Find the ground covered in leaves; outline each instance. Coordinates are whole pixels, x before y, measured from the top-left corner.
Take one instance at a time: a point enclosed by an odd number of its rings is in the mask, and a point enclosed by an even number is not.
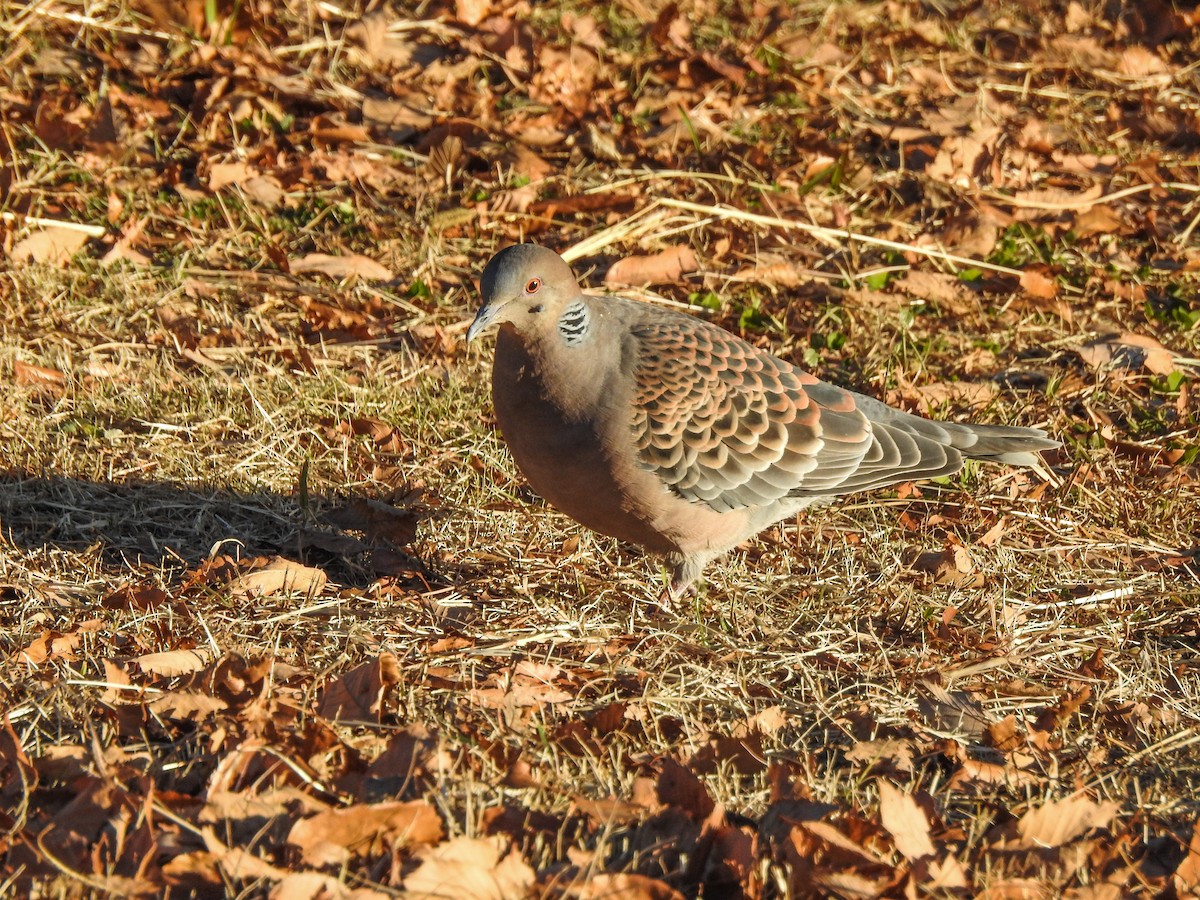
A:
[[[1197,14],[1161,3],[726,2],[462,0],[411,4],[0,1],[0,698],[0,892],[39,895],[561,898],[1191,895],[1200,889],[1200,565],[1198,561],[1200,121]],[[524,238],[559,249],[591,283],[693,310],[839,383],[935,416],[1041,425],[1064,441],[1041,472],[972,467],[957,478],[847,500],[775,528],[708,569],[708,586],[675,618],[652,607],[662,579],[656,564],[555,514],[525,488],[488,416],[489,348],[463,345],[479,272],[492,251]]]

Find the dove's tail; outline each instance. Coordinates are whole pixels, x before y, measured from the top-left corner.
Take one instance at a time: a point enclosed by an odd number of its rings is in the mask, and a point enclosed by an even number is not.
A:
[[[1019,466],[1034,466],[1040,461],[1040,452],[1060,447],[1060,442],[1049,438],[1046,432],[1040,429],[1023,427],[990,425],[969,425],[942,422],[938,424],[950,436],[949,444],[962,453],[964,457]]]

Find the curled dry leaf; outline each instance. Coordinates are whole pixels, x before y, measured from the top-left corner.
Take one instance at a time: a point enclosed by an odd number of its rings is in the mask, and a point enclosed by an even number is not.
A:
[[[325,513],[322,518],[330,524],[340,528],[363,531],[372,540],[384,539],[399,547],[407,546],[415,539],[417,531],[417,515],[411,510],[368,498],[359,497],[348,503]]]
[[[297,821],[288,835],[287,842],[299,848],[305,862],[316,866],[345,864],[356,856],[373,855],[396,845],[435,844],[443,838],[442,821],[434,808],[424,801],[404,802],[393,801],[374,804],[361,804],[320,813]]]
[[[517,900],[530,894],[536,880],[535,873],[515,849],[508,849],[508,842],[499,836],[487,838],[457,837],[442,845],[419,851],[420,864],[403,882],[406,897],[466,900]]]
[[[64,634],[53,631],[44,631],[41,635],[16,654],[16,658],[23,663],[31,665],[39,665],[49,660],[58,659],[74,660],[77,647],[81,638],[78,633]]]
[[[679,807],[695,820],[702,821],[712,814],[715,804],[703,782],[690,770],[674,759],[668,757],[661,760],[661,773],[657,782],[657,796],[660,803]]]
[[[1102,204],[1091,207],[1077,215],[1072,229],[1078,238],[1084,238],[1100,234],[1108,234],[1119,232],[1124,228],[1126,223],[1116,211],[1111,206]]]
[[[695,254],[689,246],[675,246],[653,255],[625,257],[612,265],[604,277],[605,284],[611,286],[639,286],[674,283],[681,281],[684,274],[696,271],[698,264]]]
[[[936,583],[953,585],[964,588],[982,587],[986,580],[984,574],[978,571],[968,549],[960,544],[948,543],[942,550],[924,552],[913,562],[913,569],[930,575]]]
[[[13,729],[6,714],[0,724],[0,796],[7,801],[15,800],[19,797],[28,795],[37,787],[38,773],[23,749],[21,741]]]
[[[400,681],[400,669],[396,657],[389,653],[383,653],[376,659],[352,669],[326,686],[320,693],[317,705],[318,714],[330,720],[365,721],[380,722],[385,694]]]
[[[317,594],[323,589],[328,579],[321,569],[307,566],[281,557],[274,557],[264,566],[240,575],[229,582],[228,587],[233,596],[250,598],[285,593],[300,593],[310,596]]]
[[[289,268],[293,274],[322,274],[335,278],[357,277],[369,280],[392,281],[394,276],[391,270],[368,257],[359,254],[333,255],[313,253],[300,258],[289,261]]]

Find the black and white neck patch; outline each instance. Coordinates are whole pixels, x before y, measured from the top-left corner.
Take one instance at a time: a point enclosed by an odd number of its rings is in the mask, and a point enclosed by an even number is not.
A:
[[[558,321],[558,329],[565,343],[569,346],[574,346],[583,342],[587,335],[590,324],[590,318],[587,306],[579,300],[566,307]]]

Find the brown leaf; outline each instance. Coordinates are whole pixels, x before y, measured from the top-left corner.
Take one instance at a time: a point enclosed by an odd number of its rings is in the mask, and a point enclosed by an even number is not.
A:
[[[146,611],[154,609],[160,609],[170,602],[169,595],[161,589],[151,585],[124,585],[109,594],[102,599],[101,604],[108,609],[117,609]]]
[[[1076,216],[1072,228],[1077,237],[1083,238],[1099,234],[1109,234],[1122,231],[1126,223],[1111,206],[1101,204],[1090,207]]]
[[[1056,298],[1059,293],[1059,286],[1056,280],[1035,268],[1027,268],[1020,273],[1020,286],[1027,294],[1035,298],[1047,300]]]
[[[902,385],[901,394],[907,399],[915,400],[926,413],[937,413],[944,404],[962,405],[974,407],[983,406],[996,397],[999,392],[998,387],[991,381],[980,382],[962,381],[946,382],[942,381],[919,385]]]
[[[354,668],[326,686],[320,693],[317,705],[318,714],[332,721],[341,720],[368,722],[379,722],[382,715],[384,698],[388,691],[400,682],[400,671],[396,657],[389,653],[383,653],[376,659]]]
[[[799,827],[825,843],[859,861],[869,864],[884,864],[884,860],[875,853],[852,839],[831,823],[819,821],[806,821],[799,823]]]
[[[333,876],[311,871],[291,872],[277,882],[270,893],[270,900],[388,900],[395,895],[364,887],[349,888],[345,882]]]
[[[421,864],[403,880],[405,895],[416,898],[443,898],[452,897],[456,900],[515,900],[529,894],[536,880],[535,872],[522,858],[516,849],[507,849],[509,843],[501,837],[477,838],[461,836],[439,846],[423,849],[417,854]]]
[[[651,284],[664,284],[680,282],[685,273],[697,271],[698,265],[695,253],[688,245],[672,247],[653,255],[627,257],[614,263],[605,275],[605,284],[612,286],[643,286]]]
[[[291,593],[300,593],[310,597],[318,594],[325,587],[327,577],[323,570],[305,565],[280,557],[275,557],[262,567],[256,568],[233,579],[227,586],[232,596],[250,598]]]
[[[433,807],[424,801],[406,802],[392,802],[361,804],[325,812],[297,821],[288,835],[287,842],[299,848],[305,862],[315,866],[348,864],[354,857],[374,855],[389,847],[400,845],[435,844],[442,839],[443,831],[441,818]]]
[[[372,761],[366,772],[369,777],[382,780],[392,779],[413,782],[451,768],[453,760],[449,752],[443,746],[438,734],[424,725],[415,723],[392,735],[386,750]]]
[[[455,18],[463,24],[473,28],[479,25],[491,12],[491,5],[490,0],[454,0]]]
[[[383,281],[393,281],[394,276],[391,270],[364,255],[350,254],[337,256],[319,253],[313,253],[289,261],[289,268],[293,274],[317,273],[340,279],[354,277],[370,280]]]
[[[1097,828],[1105,828],[1119,809],[1119,805],[1112,801],[1096,802],[1082,795],[1072,795],[1058,801],[1052,801],[1029,811],[1016,823],[1023,847],[1029,849],[1058,847],[1072,841]]]
[[[934,854],[935,848],[930,838],[928,820],[911,795],[903,793],[888,781],[879,781],[878,785],[880,793],[880,814],[882,825],[891,835],[898,851],[908,860],[914,861]]]
[[[912,569],[929,574],[936,583],[953,585],[965,588],[983,587],[986,579],[982,572],[978,572],[969,551],[965,546],[949,541],[941,550],[922,553],[913,563]]]
[[[657,794],[659,802],[668,805],[678,806],[696,821],[702,821],[712,813],[715,805],[703,782],[691,771],[672,758],[666,757],[661,762],[661,773],[657,782]]]
[[[359,497],[344,505],[326,512],[322,518],[330,524],[340,528],[363,531],[372,539],[384,539],[399,547],[404,547],[412,543],[417,534],[417,515],[411,510],[380,501]]]
[[[191,691],[172,691],[153,698],[145,705],[157,714],[170,719],[181,720],[200,721],[215,713],[228,708],[228,702],[207,693]]]
[[[362,104],[363,123],[378,131],[382,131],[397,135],[413,135],[416,131],[428,129],[434,120],[431,116],[414,108],[403,101],[382,98],[366,97]]]
[[[15,244],[11,251],[11,258],[14,263],[46,263],[63,266],[90,240],[89,234],[83,231],[61,227],[50,227],[34,232]]]
[[[937,889],[952,891],[959,891],[967,888],[969,883],[966,872],[956,856],[952,853],[948,853],[943,859],[930,862],[928,869],[928,881],[922,886],[930,891]]]
[[[209,661],[207,653],[192,649],[181,649],[141,655],[133,660],[145,673],[171,677],[197,671],[205,667]]]
[[[1200,895],[1200,817],[1194,824],[1185,856],[1179,864],[1173,876],[1174,885],[1177,895],[1181,897]]]
[[[47,630],[22,650],[18,652],[17,657],[24,663],[31,665],[37,665],[56,659],[74,660],[76,650],[81,639],[80,633],[76,632],[66,634]]]
[[[1168,70],[1167,63],[1157,54],[1148,48],[1139,44],[1131,44],[1122,50],[1117,63],[1117,71],[1125,75],[1133,77],[1142,77],[1164,73]]]
[[[845,754],[847,760],[863,764],[868,767],[872,767],[884,761],[897,772],[907,773],[913,771],[913,741],[906,739],[877,739],[869,741],[860,741]]]
[[[1093,368],[1113,367],[1130,369],[1143,368],[1154,374],[1167,375],[1175,370],[1175,358],[1173,353],[1153,338],[1135,333],[1124,333],[1116,337],[1092,342],[1077,351],[1085,363]]]
[[[274,881],[284,878],[287,873],[261,858],[243,849],[227,847],[218,837],[212,828],[204,827],[201,832],[206,848],[228,878],[235,880],[256,880],[263,879]]]
[[[685,900],[683,895],[662,881],[634,873],[601,873],[591,876],[581,883],[570,886],[562,896],[571,900]]]
[[[66,382],[66,375],[57,369],[28,364],[14,360],[13,367],[14,378],[17,384],[42,388],[49,388],[60,389]]]
[[[5,713],[0,728],[0,796],[8,800],[8,808],[12,808],[12,802],[22,797],[29,798],[38,784],[38,773],[26,754],[18,737],[12,727],[7,713]]]

